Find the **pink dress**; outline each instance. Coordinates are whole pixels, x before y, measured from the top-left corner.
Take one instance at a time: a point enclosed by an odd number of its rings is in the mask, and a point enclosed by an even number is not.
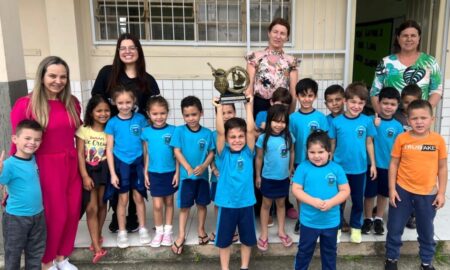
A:
[[[45,254],[42,260],[43,263],[51,262],[57,255],[69,256],[73,251],[80,213],[81,199],[82,183],[78,168],[77,152],[75,146],[74,138],[77,127],[69,121],[70,117],[63,103],[58,100],[49,100],[48,103],[50,107],[49,116],[49,123],[43,134],[42,143],[35,156],[38,165],[43,198],[47,229],[47,237]],[[30,101],[30,96],[26,96],[17,100],[11,112],[11,120],[13,135],[17,125],[21,120],[33,118],[27,114],[27,108]],[[80,105],[77,99],[73,97],[76,104],[77,111],[80,112]],[[12,145],[10,154],[16,153],[15,145]]]

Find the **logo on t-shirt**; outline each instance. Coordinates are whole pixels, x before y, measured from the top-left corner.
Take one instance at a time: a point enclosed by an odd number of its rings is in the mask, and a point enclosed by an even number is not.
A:
[[[389,128],[385,131],[387,132],[387,137],[389,138],[393,138],[393,137],[395,133],[395,129],[393,128]]]
[[[427,144],[421,145],[408,144],[403,146],[403,148],[406,150],[420,151],[425,152],[432,152],[437,151],[437,149],[435,145],[425,145]]]
[[[201,139],[198,141],[199,147],[199,148],[202,152],[205,148],[206,144],[206,140],[205,139]]]
[[[237,161],[237,170],[239,171],[243,171],[244,167],[244,159],[240,157]]]
[[[326,178],[329,186],[331,186],[335,185],[336,181],[336,177],[334,173],[330,173],[326,175]]]
[[[286,148],[286,144],[281,144],[278,149],[279,149],[281,158],[287,158],[288,156],[288,149]]]
[[[137,124],[134,124],[130,125],[130,130],[131,134],[136,135],[134,136],[138,136],[140,135],[141,127]]]
[[[357,136],[358,138],[362,138],[364,136],[366,129],[364,126],[358,126],[356,130]]]
[[[319,130],[319,126],[320,126],[318,122],[316,121],[312,121],[308,123],[309,129],[310,129],[310,133],[311,133],[317,130],[318,128]]]
[[[163,137],[164,143],[167,145],[169,145],[171,140],[171,134],[164,134]]]

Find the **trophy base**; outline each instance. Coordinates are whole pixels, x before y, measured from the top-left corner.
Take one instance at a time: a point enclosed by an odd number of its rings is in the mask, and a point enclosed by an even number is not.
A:
[[[244,103],[248,102],[248,100],[245,96],[244,94],[225,94],[220,96],[219,103],[222,104],[231,104],[243,102]]]

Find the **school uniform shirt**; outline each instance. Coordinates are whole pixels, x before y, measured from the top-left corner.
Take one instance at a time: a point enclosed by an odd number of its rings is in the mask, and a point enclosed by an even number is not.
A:
[[[0,175],[0,184],[7,186],[9,196],[7,200],[6,208],[6,212],[11,215],[20,216],[33,216],[38,214],[43,211],[43,206],[41,189],[38,169],[34,155],[29,159],[24,159],[14,156],[12,156],[4,161],[3,171]]]
[[[326,164],[322,166],[317,166],[306,160],[299,165],[294,173],[293,182],[302,186],[305,193],[313,197],[323,200],[327,200],[333,198],[339,191],[339,186],[347,183],[348,182],[344,171],[341,166],[331,160]],[[322,229],[333,228],[338,226],[340,222],[340,206],[336,205],[327,211],[322,211],[308,204],[302,202],[300,208],[300,221],[303,225],[311,228]]]
[[[397,136],[403,132],[403,127],[401,123],[394,118],[388,119],[381,118],[380,126],[376,127],[377,133],[373,138],[374,142],[374,148],[376,164],[377,168],[385,169],[389,169],[389,165],[391,158],[391,151],[394,143]],[[375,116],[371,116],[372,122]]]
[[[158,128],[151,125],[144,128],[141,135],[141,139],[147,143],[147,148],[149,161],[148,171],[156,173],[163,173],[172,172],[176,170],[176,161],[174,155],[173,148],[170,144],[175,128],[175,126],[166,124],[164,127]]]
[[[327,132],[329,128],[327,119],[323,113],[314,109],[308,113],[304,113],[299,110],[295,112],[290,115],[289,124],[289,128],[295,139],[295,159],[294,163],[299,164],[306,159],[306,142],[309,135],[315,130],[320,129]]]
[[[366,137],[374,137],[377,133],[372,119],[366,115],[362,114],[354,118],[350,118],[343,114],[333,119],[332,126],[329,132],[329,137],[332,139],[336,139],[336,146],[333,158],[335,162],[342,166],[346,174],[359,174],[367,172],[367,158]]]
[[[265,123],[267,119],[267,111],[260,111],[256,116],[255,120],[255,124],[257,128],[261,129],[262,122],[263,123]]]
[[[332,122],[335,117],[334,117],[331,113],[326,116],[326,117],[328,124],[329,128],[330,126],[331,128]]]
[[[209,152],[215,149],[215,147],[212,141],[212,132],[207,128],[200,126],[199,130],[195,131],[190,130],[186,124],[181,126],[177,126],[175,130],[171,140],[170,145],[175,148],[179,148],[186,160],[193,169],[198,166],[202,164],[205,160]],[[201,175],[197,176],[193,174],[189,176],[184,166],[180,165],[180,180],[189,179],[196,180],[201,179],[208,180],[208,170],[206,169]]]
[[[220,207],[235,208],[241,208],[251,206],[257,202],[254,194],[253,181],[253,164],[254,152],[246,145],[241,151],[233,152],[226,143],[221,153],[218,157],[221,163],[221,170],[217,186],[215,201],[215,205]]]
[[[93,130],[90,126],[80,126],[75,134],[76,136],[84,141],[84,154],[86,163],[92,166],[96,166],[102,161],[106,160],[106,133],[103,131],[97,131]]]
[[[263,154],[264,155],[262,173],[262,177],[273,180],[284,180],[289,177],[289,172],[290,150],[284,137],[283,136],[271,135],[268,140],[266,148]],[[256,143],[256,147],[263,149],[265,134],[263,134],[258,137],[258,139]],[[296,140],[291,136],[293,144]]]
[[[143,155],[142,147],[141,138],[142,129],[147,125],[147,121],[144,116],[139,113],[133,113],[130,119],[122,119],[117,115],[111,118],[107,123],[105,130],[105,134],[114,136],[114,147],[113,152],[115,156],[125,163],[130,164],[137,158]]]

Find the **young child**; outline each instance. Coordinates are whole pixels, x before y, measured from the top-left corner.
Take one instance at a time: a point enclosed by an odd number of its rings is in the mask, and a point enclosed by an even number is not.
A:
[[[220,162],[221,171],[219,177],[215,201],[216,205],[219,206],[219,213],[216,230],[216,238],[215,245],[219,248],[219,252],[222,270],[228,270],[233,236],[237,227],[239,231],[239,235],[241,243],[241,265],[240,269],[248,269],[251,252],[251,247],[256,244],[256,237],[253,204],[256,202],[253,190],[253,163],[255,140],[253,113],[253,98],[249,97],[249,102],[245,104],[247,122],[240,118],[231,118],[224,124],[222,113],[222,106],[217,101],[213,102],[217,109],[216,125],[217,131],[217,156]]]
[[[119,248],[125,248],[129,246],[127,231],[125,225],[125,213],[129,198],[128,199],[129,190],[133,189],[133,200],[135,201],[139,224],[139,231],[140,243],[144,245],[149,244],[151,240],[148,231],[145,227],[145,206],[143,198],[147,198],[147,192],[145,186],[143,156],[143,146],[140,138],[142,130],[147,124],[145,117],[138,113],[132,112],[136,102],[135,95],[133,91],[122,86],[113,89],[112,99],[119,113],[108,121],[105,130],[107,137],[107,160],[111,176],[111,184],[119,193],[119,199],[117,207],[117,215],[119,226],[119,231],[117,237],[117,244]]]
[[[268,230],[269,214],[273,201],[275,201],[277,210],[278,230],[278,236],[284,246],[288,247],[292,245],[292,239],[286,234],[284,226],[285,224],[285,197],[289,196],[290,181],[289,177],[293,171],[293,160],[294,142],[289,131],[289,116],[288,107],[279,104],[273,106],[268,110],[267,125],[264,134],[260,135],[256,143],[257,153],[255,164],[255,174],[256,172],[255,183],[256,187],[260,189],[262,196],[262,205],[260,213],[261,233],[256,246],[262,251],[267,251],[268,247]]]
[[[419,250],[419,255],[422,263],[420,269],[429,270],[434,270],[432,263],[435,251],[436,243],[434,239],[434,227],[433,223],[437,210],[444,206],[446,189],[448,179],[447,162],[447,151],[444,139],[437,133],[429,130],[434,119],[430,102],[423,100],[415,100],[407,108],[408,120],[412,130],[401,134],[397,138],[393,147],[389,169],[389,210],[387,228],[385,270],[397,270],[397,261],[400,255],[401,239],[405,225],[411,213],[415,212],[416,216]]]
[[[179,166],[175,159],[173,149],[170,145],[170,142],[176,127],[166,123],[169,110],[169,106],[167,100],[161,96],[154,96],[149,98],[147,105],[147,111],[151,124],[147,127],[143,129],[141,137],[144,144],[144,157],[145,181],[146,187],[150,189],[150,193],[153,199],[153,214],[156,233],[150,244],[151,247],[167,246],[171,246],[173,241],[172,236],[173,235],[172,224],[174,212],[174,194],[177,190],[179,178]],[[165,217],[162,216],[165,212]]]
[[[368,97],[368,91],[365,85],[361,83],[356,82],[350,84],[345,91],[345,101],[346,109],[345,113],[333,119],[329,134],[332,146],[332,155],[335,162],[342,166],[345,172],[350,186],[352,205],[350,219],[351,234],[350,241],[353,243],[361,243],[361,229],[362,225],[364,190],[367,167],[367,155],[370,160],[370,173],[371,179],[376,179],[376,164],[374,155],[373,138],[376,134],[376,130],[372,119],[362,113]],[[341,207],[341,215],[343,215],[342,209]]]
[[[400,100],[400,94],[395,88],[389,87],[385,87],[380,92],[378,96],[380,113],[372,117],[374,119],[377,132],[377,135],[373,137],[374,143],[374,150],[376,163],[377,177],[375,180],[370,179],[370,175],[366,175],[366,184],[364,197],[364,213],[365,219],[361,229],[362,233],[367,234],[373,229],[376,235],[384,235],[384,227],[383,218],[389,195],[388,184],[388,172],[391,150],[395,140],[398,135],[403,132],[403,128],[400,122],[399,122],[392,117],[396,113]],[[372,212],[376,196],[376,209],[375,219],[372,218]]]
[[[5,269],[10,270],[21,269],[20,264],[22,252],[25,254],[25,269],[41,269],[41,261],[45,251],[46,235],[46,226],[43,208],[41,189],[37,165],[33,154],[37,151],[41,143],[43,129],[35,120],[23,120],[16,126],[16,134],[12,136],[12,141],[15,145],[17,150],[14,155],[4,161],[5,153],[3,150],[0,157],[0,185],[6,185],[8,192],[8,197],[6,200],[6,209],[4,213],[2,222],[4,246],[4,261]]]
[[[189,96],[184,98],[181,102],[182,116],[187,125],[178,126],[175,130],[170,144],[174,149],[175,156],[180,165],[180,180],[179,193],[177,199],[177,204],[180,209],[179,220],[179,234],[172,246],[173,253],[177,254],[181,254],[183,250],[186,235],[185,231],[190,208],[196,203],[198,211],[198,235],[199,245],[206,245],[209,241],[209,237],[205,231],[206,207],[210,202],[210,194],[208,178],[208,167],[214,157],[214,146],[212,142],[212,132],[208,129],[200,125],[200,120],[203,114],[202,104],[198,98],[194,96]]]
[[[105,221],[107,209],[106,205],[103,201],[106,183],[109,181],[109,175],[108,166],[106,158],[106,135],[104,131],[105,126],[110,117],[110,105],[101,95],[95,95],[88,102],[84,119],[84,124],[77,129],[76,137],[79,167],[80,173],[83,179],[83,192],[88,192],[88,199],[86,211],[87,219],[87,223],[92,242],[90,249],[94,252],[93,263],[97,263],[103,257],[107,254],[106,250],[102,248],[102,229]]]
[[[270,100],[270,105],[272,106],[276,104],[283,104],[289,107],[292,102],[292,96],[289,91],[286,88],[282,87],[278,87],[274,92],[271,99]],[[264,132],[265,126],[266,128],[267,111],[260,111],[256,116],[255,120],[256,130],[259,132]]]
[[[324,93],[325,104],[327,108],[330,112],[326,117],[328,121],[329,126],[331,126],[332,119],[344,113],[344,92],[345,94],[343,87],[340,85],[335,84],[328,87],[326,89]]]
[[[330,140],[326,132],[322,131],[315,131],[307,138],[307,153],[308,159],[302,162],[296,170],[293,179],[293,194],[301,203],[300,211],[301,231],[298,249],[295,262],[295,270],[307,270],[313,255],[318,238],[320,238],[320,255],[322,263],[322,269],[336,269],[336,262],[337,248],[336,244],[338,228],[340,221],[340,214],[339,205],[346,200],[350,193],[350,189],[347,180],[346,176],[341,166],[330,160],[331,149]]]
[[[299,81],[296,85],[296,91],[297,99],[300,104],[300,109],[290,115],[289,124],[289,128],[295,139],[295,151],[294,168],[295,168],[306,159],[306,141],[311,132],[320,129],[327,132],[329,128],[328,122],[324,114],[313,107],[313,103],[317,97],[318,90],[318,86],[317,82],[310,78],[306,78]],[[294,233],[299,234],[299,221],[297,220],[294,230]]]

